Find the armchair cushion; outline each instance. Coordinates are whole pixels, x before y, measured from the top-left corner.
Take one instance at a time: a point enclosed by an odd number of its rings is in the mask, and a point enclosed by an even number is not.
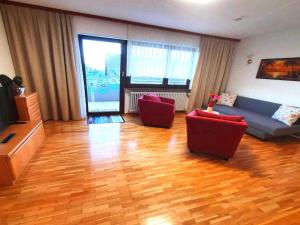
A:
[[[145,95],[142,97],[146,100],[150,100],[156,102],[162,102],[159,96],[158,97],[155,93],[152,93]]]
[[[195,109],[196,115],[204,117],[213,118],[222,120],[235,121],[239,122],[244,120],[244,117],[239,115],[234,115],[230,116],[224,115],[220,115],[212,113],[209,113],[199,109]]]
[[[162,102],[172,104],[170,105],[175,105],[175,100],[173,99],[163,97],[159,97]]]

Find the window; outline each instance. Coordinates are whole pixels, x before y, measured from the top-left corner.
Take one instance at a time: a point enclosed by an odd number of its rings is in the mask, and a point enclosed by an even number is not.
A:
[[[185,85],[187,79],[192,80],[194,73],[195,65],[198,58],[198,51],[196,48],[188,47],[184,47],[161,44],[141,42],[137,41],[130,41],[128,44],[128,73],[131,77],[131,84],[162,84],[164,78],[168,78],[168,85]]]

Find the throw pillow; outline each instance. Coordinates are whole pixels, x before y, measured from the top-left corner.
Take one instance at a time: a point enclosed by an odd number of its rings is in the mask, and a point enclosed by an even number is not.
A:
[[[161,100],[159,96],[158,97],[155,93],[152,93],[148,94],[143,96],[145,97],[142,97],[146,100],[149,100],[157,102],[161,102]]]
[[[237,94],[234,94],[225,93],[221,94],[221,95],[217,103],[218,104],[229,106],[231,106],[231,108],[234,104],[236,100],[237,96]]]
[[[281,106],[280,106],[278,110],[273,114],[272,118],[277,120],[289,126],[292,126],[300,117],[300,108],[291,106],[283,105]]]
[[[216,114],[203,111],[199,109],[195,109],[196,114],[199,116],[211,118],[223,120],[225,120],[239,122],[245,119],[243,118],[245,117],[238,115],[229,116],[227,115],[220,115]]]

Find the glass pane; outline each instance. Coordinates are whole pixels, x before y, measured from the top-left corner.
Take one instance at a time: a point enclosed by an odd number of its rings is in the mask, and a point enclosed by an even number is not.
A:
[[[169,85],[185,85],[188,78],[192,82],[194,71],[198,57],[197,50],[196,48],[179,46],[175,46],[163,44],[155,43],[151,43],[136,41],[128,41],[128,72],[131,77],[131,84],[162,84],[164,78],[168,78]]]
[[[163,78],[150,77],[140,76],[141,77],[137,76],[132,76],[131,79],[131,83],[134,84],[162,84],[163,82]]]
[[[167,76],[169,79],[169,84],[174,85],[185,85],[187,79],[191,79],[193,70],[194,58],[194,52],[192,51],[172,50],[171,50]]]
[[[89,112],[116,112],[120,111],[119,96],[120,98],[120,75],[121,53],[121,44],[119,43],[110,42],[93,40],[83,40],[83,51],[85,64],[86,80],[87,89],[88,109]]]
[[[131,83],[136,84],[162,84],[163,78],[165,77],[167,58],[167,49],[163,48],[162,45],[156,44],[152,44],[137,42],[132,42],[129,47],[129,52],[128,56],[129,58],[128,68],[128,72],[131,76]]]

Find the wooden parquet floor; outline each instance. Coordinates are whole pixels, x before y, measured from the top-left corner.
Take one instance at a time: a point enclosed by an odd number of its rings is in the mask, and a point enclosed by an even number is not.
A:
[[[171,225],[179,224],[188,225],[195,224],[220,225],[299,224],[300,202],[300,141],[289,137],[266,142],[261,141],[247,135],[243,137],[238,151],[233,159],[226,161],[204,155],[195,155],[188,152],[186,148],[185,118],[183,114],[178,114],[171,129],[156,128],[142,126],[136,116],[125,116],[126,123],[93,125],[87,126],[85,122],[46,122],[46,137],[44,145],[31,161],[24,174],[13,187],[0,188],[0,225],[30,224],[57,225],[97,224],[114,225],[118,224]]]

